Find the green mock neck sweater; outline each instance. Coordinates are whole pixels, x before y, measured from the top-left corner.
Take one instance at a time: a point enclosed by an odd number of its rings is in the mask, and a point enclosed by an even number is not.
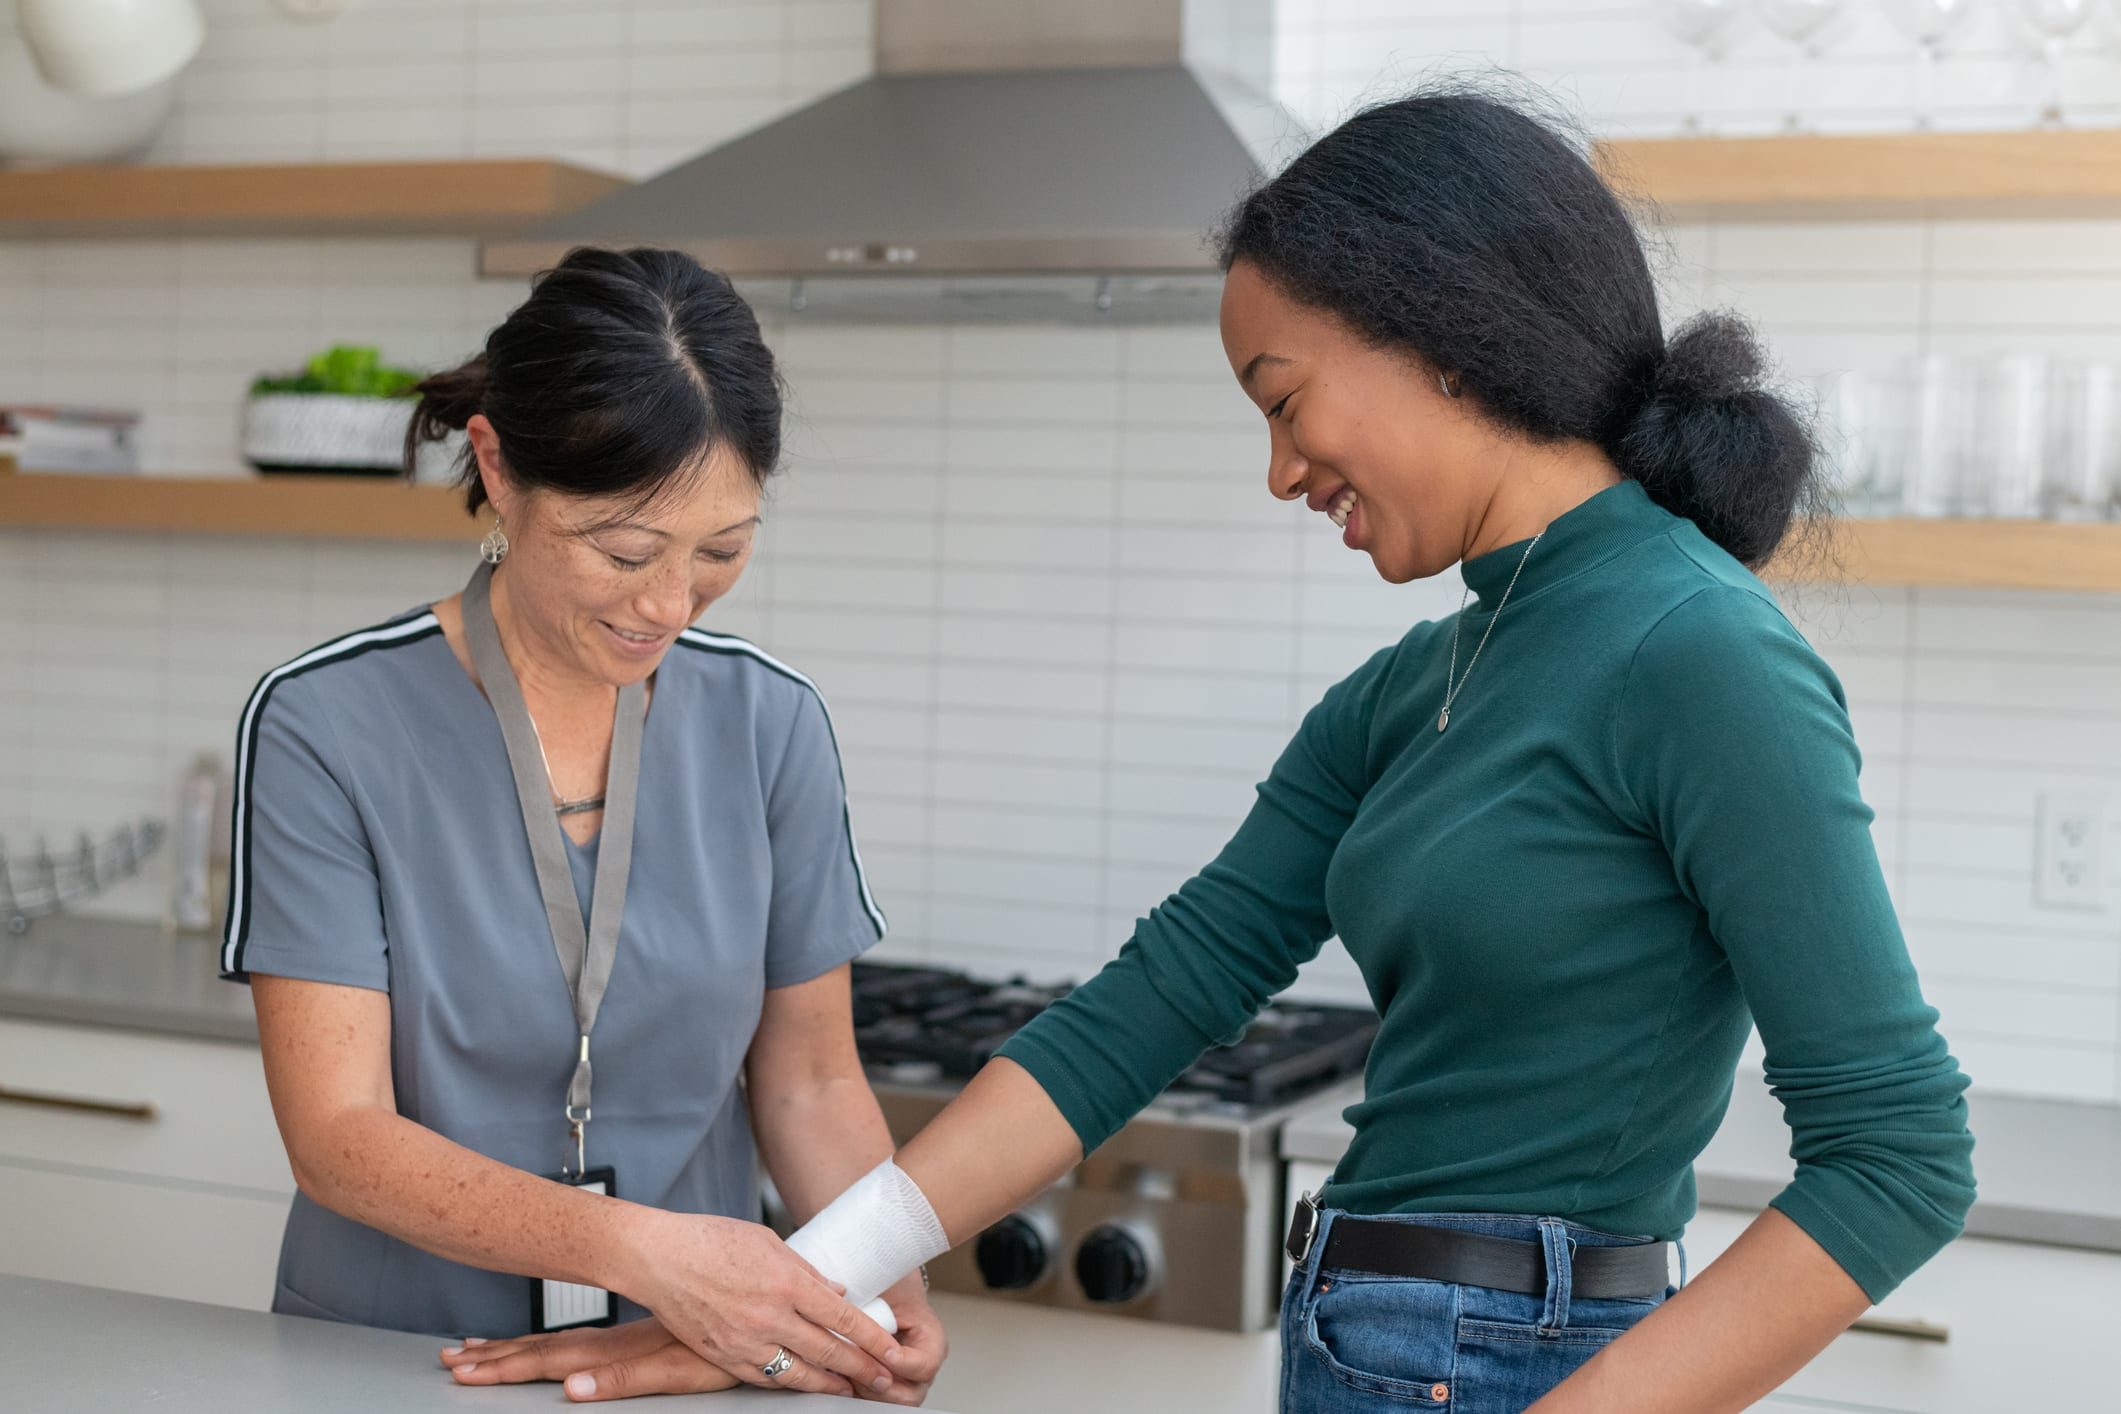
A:
[[[1757,579],[1687,522],[1624,481],[1554,520],[1528,557],[1524,541],[1465,563],[1462,666],[1523,559],[1523,573],[1442,733],[1437,728],[1455,617],[1420,625],[1327,692],[1274,766],[1246,820],[1219,856],[1144,920],[1115,962],[1016,1035],[1001,1053],[1030,1070],[1091,1151],[1213,1044],[1227,1041],[1337,933],[1358,965],[1382,1020],[1361,1102],[1347,1111],[1357,1133],[1325,1201],[1355,1213],[1498,1212],[1560,1217],[1615,1233],[1677,1238],[1696,1207],[1692,1165],[1723,1117],[1750,1024],[1762,1032],[1767,1077],[1792,1129],[1793,1182],[1774,1200],[1877,1301],[1960,1231],[1974,1192],[1963,1077],[1923,1000],[1879,867],[1858,785],[1859,759],[1839,683]]]

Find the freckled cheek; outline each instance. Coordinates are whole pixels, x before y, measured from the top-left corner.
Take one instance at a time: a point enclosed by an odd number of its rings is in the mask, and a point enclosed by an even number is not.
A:
[[[696,577],[693,590],[693,617],[696,618],[712,604],[728,594],[734,589],[750,558],[748,552],[743,558],[725,566],[716,566],[709,572]]]

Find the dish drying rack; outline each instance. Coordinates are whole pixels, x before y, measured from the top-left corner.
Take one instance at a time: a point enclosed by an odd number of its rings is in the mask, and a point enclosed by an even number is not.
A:
[[[102,893],[106,889],[137,874],[142,861],[154,853],[166,836],[163,822],[150,818],[119,827],[98,843],[84,830],[73,849],[56,855],[41,838],[34,854],[18,862],[8,854],[4,842],[0,842],[0,925],[12,936],[25,935],[35,919],[56,914]]]

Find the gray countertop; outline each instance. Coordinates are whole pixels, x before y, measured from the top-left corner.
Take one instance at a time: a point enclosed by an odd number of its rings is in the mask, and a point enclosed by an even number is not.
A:
[[[1969,1096],[1979,1196],[1966,1224],[1968,1234],[2121,1252],[2121,1107],[1995,1095]],[[1709,1206],[1761,1208],[1788,1183],[1795,1167],[1788,1153],[1789,1133],[1779,1107],[1766,1087],[1742,1074],[1723,1125],[1695,1165],[1700,1202]],[[1354,1133],[1333,1102],[1296,1116],[1282,1131],[1283,1157],[1337,1164]]]
[[[255,1041],[256,1031],[248,989],[217,980],[218,939],[199,935],[168,935],[151,924],[62,917],[39,921],[23,939],[0,936],[0,1015],[226,1040]],[[1970,1098],[1980,1196],[1967,1224],[1971,1234],[2121,1251],[2121,1107],[1979,1094]],[[1761,1207],[1786,1184],[1793,1169],[1782,1114],[1764,1085],[1741,1080],[1722,1129],[1696,1163],[1700,1200],[1715,1206]],[[1336,1163],[1352,1135],[1336,1099],[1298,1117],[1283,1131],[1283,1155],[1288,1158]]]
[[[438,1364],[438,1339],[291,1316],[274,1315],[0,1274],[0,1403],[24,1414],[94,1414],[150,1406],[176,1414],[340,1414],[369,1414],[373,1411],[497,1411],[571,1406],[555,1383],[467,1389],[456,1385]],[[739,1388],[721,1393],[654,1400],[658,1412],[688,1405],[717,1414],[843,1414],[856,1405],[826,1397]]]
[[[218,980],[218,937],[200,934],[169,934],[151,924],[61,916],[38,920],[22,938],[0,934],[0,1016],[95,1025],[220,1040],[256,1041],[257,1031],[248,988]]]

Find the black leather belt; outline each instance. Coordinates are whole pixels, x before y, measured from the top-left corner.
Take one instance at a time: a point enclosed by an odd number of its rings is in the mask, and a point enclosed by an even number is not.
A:
[[[1543,1243],[1419,1224],[1371,1220],[1343,1215],[1333,1221],[1319,1262],[1322,1269],[1429,1280],[1543,1296],[1548,1288]],[[1668,1242],[1655,1242],[1621,1247],[1576,1246],[1571,1257],[1571,1295],[1583,1299],[1650,1299],[1668,1289]],[[1285,1247],[1292,1261],[1301,1266],[1317,1236],[1318,1210],[1307,1202],[1298,1204]]]

